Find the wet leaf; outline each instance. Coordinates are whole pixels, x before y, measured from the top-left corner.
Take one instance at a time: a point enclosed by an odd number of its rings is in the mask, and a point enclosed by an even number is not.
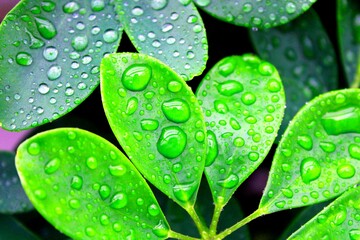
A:
[[[19,222],[13,217],[9,215],[1,215],[0,213],[0,239],[22,240],[26,239],[27,240],[40,240],[40,238],[36,236],[31,232],[27,229]]]
[[[284,113],[285,99],[283,87],[277,71],[274,66],[267,62],[261,60],[257,57],[249,54],[241,56],[232,56],[223,59],[214,66],[205,77],[198,87],[196,94],[200,102],[205,115],[208,137],[208,151],[205,171],[215,202],[223,205],[229,200],[236,189],[259,165],[263,161],[271,147],[276,136]]]
[[[167,64],[186,80],[190,80],[195,76],[199,75],[203,72],[208,57],[207,53],[208,45],[204,25],[198,12],[192,1],[186,0],[154,0],[150,1],[146,0],[139,1],[119,0],[115,1],[117,11],[119,14],[120,21],[124,24],[124,28],[138,52],[152,56]]]
[[[4,152],[0,151],[0,213],[10,214],[26,212],[33,209],[33,207],[25,193],[21,185],[15,166],[15,154],[10,152]]]
[[[309,9],[316,0],[304,0],[290,1],[286,0],[270,1],[252,1],[244,0],[236,1],[214,0],[193,0],[197,5],[206,12],[215,17],[223,21],[231,23],[235,25],[248,27],[251,28],[269,28],[287,23],[300,15]]]
[[[62,128],[41,133],[27,140],[20,145],[16,157],[16,164],[24,189],[37,210],[57,229],[74,239],[101,239],[117,237],[123,239],[128,238],[139,239],[146,239],[149,235],[151,239],[163,239],[167,236],[169,228],[161,210],[152,192],[144,179],[127,158],[114,146],[99,136],[86,131],[74,128]],[[141,231],[138,231],[139,225],[141,225]]]
[[[360,5],[359,1],[353,0],[337,0],[337,12],[338,36],[342,62],[348,84],[354,87],[360,87]]]
[[[115,20],[115,11],[109,0],[91,1],[37,1],[24,0],[19,3],[5,18],[0,27],[0,41],[2,45],[0,52],[0,123],[3,128],[14,131],[31,128],[54,120],[67,113],[82,102],[95,88],[99,83],[99,69],[100,61],[104,54],[115,51],[120,41],[121,33],[119,22]]]
[[[360,106],[359,102],[360,94],[360,89],[348,89],[329,92],[316,98],[303,107],[293,119],[284,134],[275,153],[268,181],[261,200],[259,208],[263,209],[267,213],[319,203],[335,197],[341,194],[349,187],[359,182],[360,160]]]
[[[289,122],[300,108],[308,101],[320,94],[336,88],[338,74],[336,60],[334,49],[318,17],[314,11],[310,10],[299,18],[283,26],[263,31],[251,32],[252,41],[259,55],[264,59],[272,63],[278,70],[283,82],[287,98],[285,114],[284,120],[279,132],[279,136],[281,136]]]
[[[332,203],[299,229],[299,230],[292,234],[288,239],[348,239],[352,240],[359,239],[360,233],[360,226],[359,222],[360,210],[360,203],[359,199],[360,193],[360,187],[350,189]]]
[[[115,135],[132,162],[147,179],[159,189],[171,198],[184,207],[194,204],[204,167],[206,150],[206,136],[204,119],[198,102],[191,90],[178,74],[158,60],[143,54],[121,53],[123,54],[112,54],[103,59],[101,66],[101,91],[105,112],[111,127]]]

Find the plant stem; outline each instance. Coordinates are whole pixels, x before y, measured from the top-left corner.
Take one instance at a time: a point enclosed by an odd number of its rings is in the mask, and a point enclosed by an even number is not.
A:
[[[222,232],[220,234],[216,235],[214,239],[224,239],[224,238],[240,228],[251,221],[265,214],[264,211],[265,210],[261,208],[259,209],[258,209],[254,212],[248,216],[231,227],[230,227],[226,229]]]
[[[216,234],[218,222],[224,205],[220,203],[220,204],[216,202],[215,205],[214,213],[212,219],[210,227],[210,236],[215,236]]]
[[[188,213],[193,220],[198,229],[199,232],[203,240],[204,239],[208,239],[209,231],[208,227],[205,224],[200,218],[195,210],[193,205],[190,205],[185,208]]]
[[[177,232],[173,232],[175,231],[170,230],[168,236],[169,237],[181,240],[200,240],[197,238],[195,238],[181,234]]]
[[[358,60],[357,62],[358,64],[355,75],[354,80],[350,87],[353,88],[358,88],[360,85],[360,52],[358,55]]]

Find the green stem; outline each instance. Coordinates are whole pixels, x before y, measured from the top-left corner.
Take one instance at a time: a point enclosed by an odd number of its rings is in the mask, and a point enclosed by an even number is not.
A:
[[[358,55],[358,59],[357,63],[358,63],[355,75],[354,80],[350,87],[353,88],[359,88],[360,84],[360,52]]]
[[[265,214],[264,211],[264,209],[260,208],[262,209],[258,209],[254,212],[242,220],[231,227],[230,227],[226,229],[222,232],[220,234],[216,235],[214,239],[224,239],[224,238],[240,228],[251,221]]]
[[[215,207],[214,212],[211,223],[210,228],[210,236],[215,236],[217,231],[217,228],[219,220],[222,210],[224,206],[223,204],[215,203]]]
[[[170,230],[168,234],[168,237],[171,238],[177,239],[180,240],[198,240],[200,239],[191,237],[175,232],[171,230]]]
[[[185,209],[193,220],[198,229],[199,232],[203,240],[204,239],[208,239],[209,231],[208,227],[205,224],[200,218],[195,210],[193,205],[189,205],[191,206],[187,206]]]

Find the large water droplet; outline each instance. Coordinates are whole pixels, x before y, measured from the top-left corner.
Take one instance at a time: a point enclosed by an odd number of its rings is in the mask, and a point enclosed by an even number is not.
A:
[[[144,64],[135,64],[131,66],[130,66],[125,70],[123,75],[122,78],[122,82],[125,87],[130,90],[135,91],[139,91],[144,90],[147,86],[150,80],[152,75],[152,71],[150,67]]]
[[[308,158],[303,159],[300,166],[300,171],[301,177],[304,183],[308,184],[309,183],[312,181],[316,180],[320,176],[321,172],[321,167],[320,163],[316,159],[312,157],[308,157]]]
[[[359,240],[360,238],[360,230],[358,229],[351,229],[349,232],[349,236],[350,240]]]
[[[47,162],[44,168],[46,174],[52,174],[58,170],[60,166],[61,161],[59,160],[61,159],[55,158]]]
[[[16,56],[16,62],[20,65],[24,66],[28,66],[32,64],[33,60],[32,56],[28,53],[24,52],[19,52]]]
[[[313,147],[313,143],[312,138],[308,135],[301,135],[297,137],[297,142],[300,146],[306,150],[311,150]]]
[[[234,80],[229,80],[218,84],[216,87],[219,93],[225,96],[231,96],[242,91],[243,91],[243,85],[240,83]]]
[[[36,17],[35,18],[35,22],[38,30],[41,36],[46,39],[49,40],[55,37],[57,33],[57,31],[54,25],[48,20],[44,18]]]
[[[349,164],[341,164],[337,169],[337,173],[340,178],[347,179],[351,178],[355,175],[356,171],[353,165]]]
[[[230,189],[234,188],[239,182],[239,179],[237,175],[233,174],[232,174],[225,179],[221,180],[220,180],[216,183],[219,185],[225,188]]]
[[[121,192],[115,194],[112,199],[110,204],[110,208],[111,207],[115,209],[121,209],[125,207],[126,206],[128,202],[128,198],[126,194]]]
[[[183,123],[187,121],[190,117],[190,108],[187,102],[182,99],[173,99],[163,102],[162,106],[162,110],[167,119],[176,123]]]
[[[216,135],[210,130],[207,131],[208,139],[208,150],[205,163],[205,166],[210,166],[215,160],[218,155],[218,144],[216,139]]]
[[[161,220],[160,220],[158,224],[152,229],[154,230],[152,230],[155,235],[160,238],[166,238],[168,235],[169,229],[167,225]]]
[[[176,185],[173,187],[173,191],[175,198],[182,202],[186,202],[190,200],[194,194],[197,188],[197,184],[194,182],[189,183]]]
[[[360,133],[360,109],[356,107],[347,107],[337,111],[325,113],[321,119],[321,123],[328,135],[336,135],[348,133]]]
[[[187,137],[184,131],[180,128],[176,126],[170,126],[163,129],[157,143],[157,148],[159,152],[160,153],[165,157],[172,159],[177,157],[182,154],[186,146],[187,142]]]

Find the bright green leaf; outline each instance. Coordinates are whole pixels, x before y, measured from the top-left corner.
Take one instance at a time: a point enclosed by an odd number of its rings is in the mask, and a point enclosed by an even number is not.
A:
[[[124,25],[124,28],[130,39],[139,52],[152,56],[162,61],[173,69],[186,80],[190,80],[195,76],[199,75],[203,72],[208,57],[207,53],[208,45],[204,25],[198,12],[192,1],[169,0],[151,1],[145,0],[139,1],[119,0],[115,0],[115,5],[121,21]]]
[[[235,25],[248,27],[251,28],[269,28],[287,23],[306,11],[307,11],[316,0],[304,0],[290,1],[286,0],[268,1],[253,1],[243,0],[237,1],[215,0],[194,0],[195,3],[202,9],[211,15],[221,20]]]
[[[223,59],[214,66],[199,85],[196,93],[205,114],[208,137],[208,152],[205,171],[215,201],[223,205],[229,200],[236,189],[259,165],[263,161],[271,147],[276,136],[284,113],[285,99],[283,87],[277,71],[274,66],[250,54],[240,56],[232,56]]]
[[[19,222],[13,217],[8,215],[1,215],[0,213],[0,239],[9,240],[25,240],[23,239],[30,240],[40,240],[40,239],[27,229]]]
[[[304,104],[320,94],[336,88],[338,75],[335,52],[333,47],[317,15],[314,11],[310,10],[299,18],[285,25],[280,27],[262,31],[252,31],[251,34],[252,41],[259,55],[263,58],[275,65],[279,72],[283,82],[287,99],[287,106],[283,123],[279,132],[279,136],[281,136],[289,122],[300,108]]]
[[[196,198],[196,193],[200,182],[204,167],[206,151],[206,134],[204,120],[199,103],[190,89],[178,74],[155,58],[140,54],[124,53],[120,54],[111,54],[103,59],[101,66],[101,90],[104,108],[112,130],[130,159],[145,177],[159,189],[182,206],[193,205]]]
[[[169,228],[165,218],[155,198],[146,182],[127,158],[113,145],[96,135],[86,131],[74,128],[61,128],[41,133],[27,140],[20,145],[16,157],[16,164],[23,187],[35,207],[52,225],[72,238],[77,239],[103,239],[115,238],[124,239],[128,237],[135,239],[146,239],[149,235],[151,239],[163,239],[167,236]]]
[[[348,84],[356,87],[360,87],[360,2],[356,0],[337,0],[337,11],[338,35],[339,43],[341,54],[342,62],[346,76]]]
[[[265,213],[275,212],[280,210],[309,205],[328,200],[339,195],[347,189],[360,181],[360,106],[359,102],[360,96],[360,89],[349,89],[330,92],[317,97],[302,108],[294,118],[285,132],[280,142],[275,154],[266,188],[262,197],[259,208],[263,208]]]
[[[96,87],[99,83],[99,65],[104,54],[116,51],[122,33],[119,22],[115,20],[115,11],[109,0],[104,0],[104,5],[99,6],[95,1],[57,1],[23,0],[8,14],[1,24],[0,29],[0,41],[2,45],[0,51],[0,124],[3,128],[14,131],[31,128],[46,123],[66,114],[83,101]]]
[[[0,152],[0,213],[12,214],[17,213],[25,212],[33,209],[33,207],[25,193],[21,185],[15,166],[15,154],[10,152]]]
[[[360,194],[360,187],[349,189],[349,190],[327,207],[319,213],[307,223],[289,237],[288,239],[345,239],[355,240],[360,238],[360,225],[359,221],[360,211],[360,202],[359,198]]]

